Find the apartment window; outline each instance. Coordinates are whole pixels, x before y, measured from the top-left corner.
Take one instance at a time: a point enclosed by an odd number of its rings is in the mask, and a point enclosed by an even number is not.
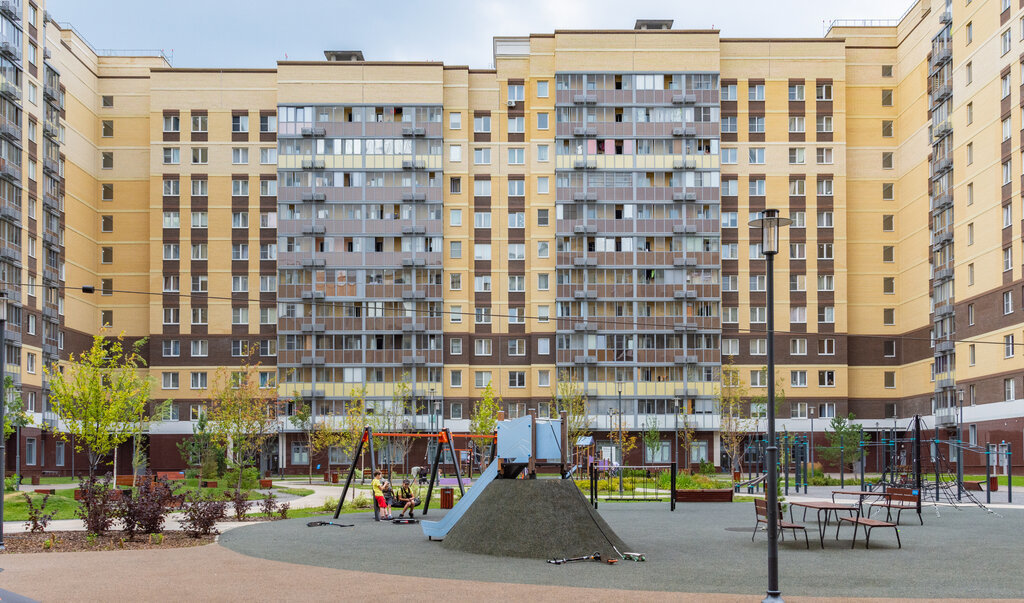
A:
[[[794,85],[789,85],[788,93],[788,97],[790,101],[805,101],[805,86],[802,84],[796,84]]]
[[[232,212],[232,228],[241,228],[243,229],[248,228],[249,224],[248,216],[248,212],[241,211],[243,212]]]
[[[474,117],[473,121],[475,133],[489,133],[491,130],[490,120],[490,116],[482,116],[478,117]]]
[[[765,86],[762,84],[758,84],[756,85],[752,85],[748,87],[748,100],[753,101],[765,101]]]
[[[191,196],[196,197],[201,197],[208,196],[208,181],[203,179],[192,179],[190,184],[191,188]]]
[[[818,340],[817,347],[818,353],[819,355],[828,356],[835,355],[835,338],[824,338]]]
[[[208,376],[206,372],[198,371],[194,371],[190,373],[190,389],[197,390],[206,389],[208,386]]]
[[[1003,380],[1004,386],[1004,401],[1011,401],[1015,400],[1015,380],[1012,378],[1006,378]]]
[[[789,148],[789,163],[795,165],[801,165],[805,163],[805,149],[801,147],[797,148]]]
[[[247,133],[249,130],[249,117],[246,115],[239,115],[237,116],[232,116],[232,133]]]
[[[817,226],[820,228],[833,228],[833,211],[817,211]]]
[[[248,196],[249,192],[249,180],[232,180],[232,196]]]
[[[491,324],[492,320],[491,311],[491,307],[475,307],[475,324]]]
[[[974,323],[974,304],[968,304],[967,311],[968,309],[968,325],[973,327]]]
[[[765,149],[760,147],[753,147],[748,150],[748,162],[751,164],[765,164]]]
[[[737,120],[736,116],[721,116],[721,132],[726,133],[737,133]]]
[[[791,387],[807,387],[807,370],[793,370],[791,373]],[[806,403],[796,403],[793,407],[802,406],[802,417],[806,417],[807,407]]]
[[[1013,313],[1013,308],[1012,291],[1006,291],[1002,293],[1003,307],[1003,314],[1006,315]]]
[[[967,242],[968,246],[974,245],[974,223],[969,223],[967,226]]]
[[[549,145],[544,144],[542,145],[538,145],[537,148],[536,160],[539,162],[545,162],[549,161]]]
[[[1012,118],[1008,117],[1002,120],[1002,140],[1005,141],[1011,138],[1012,134],[1012,126],[1011,119]]]
[[[462,355],[462,338],[450,338],[450,355]]]
[[[449,129],[456,130],[461,129],[461,112],[453,112],[449,114]]]
[[[474,371],[474,384],[476,388],[484,388],[488,386],[491,382],[491,371]]]
[[[882,137],[893,137],[894,134],[893,129],[893,120],[882,120]]]
[[[789,249],[790,251],[790,259],[805,259],[806,248],[806,243],[790,243]]]
[[[192,164],[208,164],[208,147],[193,147],[191,150],[191,160]]]
[[[462,370],[451,370],[450,373],[450,387],[462,387]]]
[[[101,186],[101,200],[106,201],[114,201],[114,185],[110,183],[103,183]],[[167,195],[167,183],[172,182],[177,183],[177,180],[164,180],[164,194]]]
[[[171,133],[180,132],[180,120],[179,116],[173,115],[168,116],[163,116],[163,131]]]
[[[765,129],[765,118],[762,116],[750,116],[748,119],[748,131],[751,133],[764,133]]]
[[[537,194],[549,194],[550,191],[549,186],[549,177],[545,176],[537,177]]]
[[[765,196],[766,192],[766,181],[762,178],[750,178],[748,186],[748,196]]]
[[[248,291],[248,276],[240,275],[233,275],[232,278],[232,293],[243,293]]]
[[[805,324],[807,321],[806,314],[807,316],[806,306],[795,306],[790,308],[790,322],[796,324]]]
[[[887,326],[895,326],[895,308],[883,308],[883,324]]]
[[[833,164],[833,149],[830,147],[818,147],[816,150],[816,162],[820,165],[829,165]]]
[[[722,322],[731,324],[738,323],[738,307],[722,307]]]
[[[208,131],[208,117],[205,115],[193,115],[191,118],[191,131],[194,133],[204,133]]]
[[[474,164],[483,165],[490,164],[490,153],[491,149],[486,147],[482,148],[474,148]]]
[[[737,84],[730,84],[728,85],[723,85],[721,88],[721,96],[720,100],[725,101],[737,101]]]
[[[109,108],[114,106],[114,97],[109,95],[105,95],[101,97],[101,106],[105,108]]]
[[[193,243],[191,246],[191,256],[190,256],[192,260],[208,260],[208,244],[202,243],[197,244]]]
[[[461,273],[451,273],[450,276],[450,282],[449,286],[450,290],[461,290]]]
[[[822,260],[833,260],[833,243],[818,243],[817,246],[818,252],[817,259]]]
[[[974,286],[974,263],[968,263],[968,286]]]
[[[462,305],[452,305],[449,312],[450,322],[453,323],[462,323]]]
[[[721,352],[722,356],[734,356],[739,354],[739,339],[722,339],[722,350]]]
[[[818,370],[818,383],[819,387],[835,387],[835,371],[831,370]]]
[[[1002,215],[1003,221],[1002,225],[1004,229],[1005,228],[1011,226],[1012,218],[1012,206],[1009,204],[1007,204],[1002,207]]]
[[[508,244],[508,260],[525,260],[525,244]]]
[[[175,325],[179,324],[180,320],[180,308],[163,308],[163,325]]]
[[[193,211],[191,215],[191,227],[197,229],[204,229],[208,227],[208,212],[204,211]]]
[[[895,389],[896,385],[895,371],[883,371],[883,384],[884,388],[889,389]]]
[[[106,264],[112,263],[113,259],[113,247],[101,247],[101,263]]]
[[[966,38],[966,45],[972,43],[973,39],[973,22],[969,22],[966,26],[965,32]]]
[[[766,355],[767,351],[767,344],[766,339],[760,338],[756,338],[749,341],[749,350],[751,355]]]
[[[207,357],[209,352],[209,341],[204,339],[205,340],[192,340],[190,346],[190,352],[191,356],[196,358]]]
[[[973,122],[973,102],[969,102],[966,106],[966,119],[967,125],[971,125]]]
[[[516,133],[521,134],[525,132],[525,117],[508,117],[508,133]]]
[[[817,283],[818,291],[834,291],[834,275],[826,274],[819,274],[817,278]]]
[[[1004,343],[1004,358],[1012,358],[1014,355],[1014,334],[1008,334],[1003,337]]]
[[[449,252],[450,258],[454,259],[458,259],[462,257],[462,245],[460,241],[450,241],[450,246]]]
[[[886,232],[890,232],[894,231],[894,215],[889,215],[887,214],[882,216],[882,231]]]
[[[450,226],[456,227],[462,225],[462,209],[451,209],[449,213],[450,215]]]
[[[179,373],[175,372],[162,372],[162,389],[177,389],[179,386]]]
[[[882,152],[882,169],[894,169],[894,153],[890,152]]]
[[[791,133],[805,133],[805,116],[790,116],[789,119],[789,126],[788,131]]]
[[[832,101],[832,84],[820,84],[816,86],[816,101]]]
[[[975,344],[971,344],[968,346],[969,354],[969,364],[973,367],[976,363],[976,348]]]
[[[827,179],[821,179],[817,180],[817,196],[833,196],[833,180],[829,178]]]
[[[487,275],[480,275],[474,277],[474,292],[490,292],[492,287],[491,286],[492,281],[491,276]]]
[[[790,291],[797,292],[801,292],[806,291],[806,275],[802,274],[790,274]]]
[[[163,249],[163,260],[178,260],[180,256],[179,257],[179,252],[180,248],[179,244],[164,244]]]
[[[1008,271],[1012,269],[1012,247],[1008,247],[1003,250],[1003,271]]]
[[[882,183],[882,200],[894,200],[894,183]]]
[[[507,86],[508,100],[517,101],[523,101],[525,98],[525,89],[523,85],[515,85],[511,84]]]
[[[540,130],[545,130],[549,129],[549,114],[545,112],[537,113],[537,128]]]
[[[765,370],[752,370],[750,373],[750,387],[761,388],[767,387],[767,376]]]
[[[176,357],[180,356],[180,340],[164,340],[162,343],[162,357]]]
[[[750,322],[753,323],[766,323],[766,308],[762,306],[752,306],[749,308]]]
[[[260,117],[260,133],[273,133],[277,131],[277,117],[273,115],[265,115]]]
[[[1002,184],[1004,185],[1009,184],[1012,180],[1013,175],[1012,172],[1012,160],[1007,160],[1002,163]]]
[[[894,277],[883,277],[883,285],[882,289],[884,294],[895,294],[895,281]]]
[[[881,92],[881,102],[882,106],[890,107],[893,106],[893,89],[883,89]]]
[[[1010,28],[1001,33],[1001,54],[1004,55],[1010,51],[1011,47],[1011,33]]]
[[[236,165],[249,163],[249,152],[248,148],[240,147],[233,147],[232,150],[232,163]]]
[[[208,275],[195,275],[191,277],[192,279],[192,286],[191,291],[195,293],[203,293],[208,292]]]

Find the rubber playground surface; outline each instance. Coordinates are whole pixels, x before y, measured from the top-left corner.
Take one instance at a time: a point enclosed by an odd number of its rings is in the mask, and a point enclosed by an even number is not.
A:
[[[255,524],[227,531],[220,539],[220,545],[247,556],[304,565],[406,576],[489,582],[631,590],[763,595],[766,583],[766,538],[763,532],[751,543],[754,514],[753,503],[681,503],[673,514],[666,503],[601,503],[599,513],[632,550],[646,554],[646,563],[621,561],[614,565],[588,562],[556,566],[542,560],[492,557],[449,550],[424,538],[419,525],[397,525],[372,521],[372,514],[344,514],[339,522],[356,524],[350,528],[305,526],[312,518]],[[1024,510],[999,508],[1000,518],[975,507],[952,508],[925,506],[923,528],[913,514],[904,514],[900,532],[903,548],[898,550],[892,530],[873,531],[870,550],[866,550],[861,532],[855,549],[850,548],[852,528],[844,526],[836,542],[834,526],[826,534],[824,551],[819,547],[813,513],[807,515],[807,523],[812,545],[807,551],[801,534],[796,544],[789,533],[780,545],[780,579],[783,595],[802,596],[921,598],[1018,598],[1024,594]],[[432,508],[426,518],[436,520],[445,512]]]

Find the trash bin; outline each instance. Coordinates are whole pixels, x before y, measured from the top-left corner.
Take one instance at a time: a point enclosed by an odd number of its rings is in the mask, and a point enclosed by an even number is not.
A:
[[[449,487],[444,487],[441,489],[440,502],[440,509],[452,509],[454,505],[454,493],[453,488]]]
[[[332,472],[331,475],[331,483],[335,484],[339,482],[339,473],[337,472]]]
[[[993,475],[989,477],[988,489],[991,493],[998,490],[998,476]]]

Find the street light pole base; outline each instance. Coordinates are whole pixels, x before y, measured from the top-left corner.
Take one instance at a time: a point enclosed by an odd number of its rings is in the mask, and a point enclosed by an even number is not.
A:
[[[768,591],[765,598],[762,601],[762,603],[783,603],[784,600],[781,596],[781,591]]]

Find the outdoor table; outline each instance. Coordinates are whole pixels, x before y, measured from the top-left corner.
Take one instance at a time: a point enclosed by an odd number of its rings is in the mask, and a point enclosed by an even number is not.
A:
[[[839,495],[858,496],[858,509],[862,509],[864,498],[869,497],[876,497],[882,499],[887,499],[891,497],[889,493],[880,491],[860,490],[852,490],[848,491],[844,490],[832,490],[832,499],[834,503],[837,494]],[[868,516],[870,517],[870,510],[869,508]]]
[[[824,548],[824,535],[829,519],[829,514],[835,514],[838,523],[839,519],[838,513],[842,510],[859,513],[859,505],[822,501],[810,501],[806,502],[796,502],[790,503],[791,521],[793,520],[793,507],[797,506],[804,507],[806,517],[806,509],[812,509],[817,511],[818,528],[821,547]],[[824,511],[824,521],[822,521],[822,514]]]

